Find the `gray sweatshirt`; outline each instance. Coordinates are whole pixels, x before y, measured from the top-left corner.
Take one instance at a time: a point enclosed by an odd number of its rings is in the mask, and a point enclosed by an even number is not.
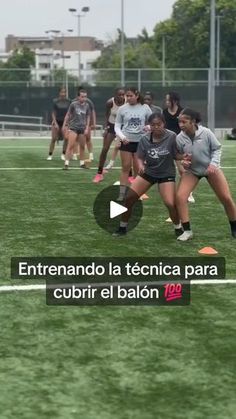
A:
[[[198,129],[195,133],[195,137],[193,139],[189,138],[187,134],[182,131],[177,135],[177,148],[179,153],[182,154],[192,154],[191,165],[187,170],[197,176],[202,176],[206,175],[206,170],[210,164],[220,167],[221,149],[221,145],[211,130],[203,126],[199,125]]]
[[[152,112],[149,106],[145,104],[130,105],[127,103],[119,107],[117,114],[115,124],[115,131],[117,136],[122,140],[127,139],[131,142],[139,142],[141,138],[144,134],[144,128],[147,123],[147,121]]]

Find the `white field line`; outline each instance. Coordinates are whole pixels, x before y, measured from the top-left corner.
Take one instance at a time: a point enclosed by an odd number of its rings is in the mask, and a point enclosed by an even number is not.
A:
[[[51,140],[51,136],[34,136],[36,137],[28,136],[3,136],[5,135],[1,136],[0,134],[0,141],[3,140],[10,140],[14,141],[27,140],[37,141],[38,140]],[[96,140],[104,138],[101,136],[99,136],[95,135],[97,136],[92,136],[92,140]],[[61,140],[60,142],[62,142]]]
[[[48,143],[44,145],[10,145],[0,145],[0,149],[12,149],[16,150],[25,149],[48,149]],[[96,145],[93,146],[94,149],[101,149],[102,147],[102,143],[100,146]],[[57,151],[59,147],[58,145],[57,149]],[[1,144],[1,140],[0,138],[0,142]]]
[[[26,170],[33,171],[43,171],[58,170],[58,171],[62,170],[63,166],[63,165],[59,167],[0,167],[0,171],[22,171]],[[236,166],[222,166],[221,168],[225,170],[227,170],[236,169]],[[81,169],[80,167],[76,167],[70,166],[69,171],[74,170],[82,170],[85,172],[85,169]],[[96,166],[94,167],[89,167],[88,171],[87,169],[86,172],[90,173],[89,172],[89,170],[96,170],[99,168]],[[110,172],[112,172],[112,170],[121,170],[121,167],[119,166],[114,166]]]
[[[5,137],[1,138],[0,136],[0,149],[17,149],[15,150],[24,149],[47,149],[49,144],[47,143],[39,145],[32,145],[34,144],[28,145],[22,145],[18,144],[10,145],[1,145],[1,140],[8,139],[13,139],[11,138]],[[236,148],[236,143],[231,145],[225,144],[222,145],[223,148]],[[94,143],[93,148],[96,149],[101,149],[102,145],[102,143],[99,145],[95,145]],[[95,137],[92,139],[96,141],[98,140],[102,140],[102,137]],[[61,143],[62,146],[62,141],[58,144],[57,143],[56,148],[57,150],[60,146]],[[36,140],[31,138],[27,140],[30,140],[34,141]],[[28,139],[26,138],[21,138],[19,139],[26,140]],[[40,139],[45,139],[44,137],[40,137]],[[14,141],[17,141],[15,138]],[[49,140],[51,139],[49,138],[48,138]]]
[[[0,293],[3,292],[24,291],[29,291],[46,290],[46,285],[44,284],[34,284],[30,285],[15,285],[5,286],[7,285],[0,286]],[[220,280],[212,279],[213,280],[209,279],[204,280],[191,280],[191,285],[219,285],[232,284],[236,285],[236,279],[218,279]],[[115,285],[115,283],[110,283],[110,285]],[[93,284],[98,286],[100,284]],[[153,282],[153,285],[155,285],[155,282]]]

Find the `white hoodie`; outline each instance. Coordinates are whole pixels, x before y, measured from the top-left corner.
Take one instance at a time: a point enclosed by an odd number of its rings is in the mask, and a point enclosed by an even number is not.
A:
[[[211,164],[220,167],[221,149],[221,145],[211,130],[203,126],[199,125],[194,137],[192,140],[185,132],[181,131],[177,136],[177,148],[180,154],[192,154],[191,165],[187,171],[189,171],[197,176],[205,176],[207,168]]]

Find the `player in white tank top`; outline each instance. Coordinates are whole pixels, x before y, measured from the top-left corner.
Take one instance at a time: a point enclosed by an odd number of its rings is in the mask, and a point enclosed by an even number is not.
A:
[[[121,106],[125,103],[125,89],[121,88],[116,89],[114,97],[108,100],[106,104],[106,111],[105,128],[103,138],[104,136],[103,143],[103,147],[100,154],[99,161],[98,171],[96,175],[93,180],[94,183],[100,183],[103,179],[103,168],[106,160],[107,154],[109,150],[112,143],[116,136],[114,128],[115,124],[116,115],[119,108]]]

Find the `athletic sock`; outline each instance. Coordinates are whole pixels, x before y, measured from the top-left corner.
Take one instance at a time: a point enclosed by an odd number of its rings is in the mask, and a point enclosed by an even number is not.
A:
[[[51,152],[49,152],[49,156],[52,156],[53,153]]]
[[[125,185],[120,185],[119,199],[124,199],[125,197],[126,192],[127,188],[127,186]]]
[[[80,166],[84,165],[85,164],[84,160],[80,160]]]
[[[69,160],[65,160],[65,165],[69,166]]]
[[[98,167],[98,172],[96,173],[101,174],[103,173],[103,167],[101,166]]]
[[[232,220],[234,221],[229,221],[231,228],[232,235],[235,237],[236,235],[236,220]]]
[[[174,224],[174,228],[177,229],[181,229],[182,228],[182,224],[180,223],[178,224]]]
[[[120,223],[120,227],[123,228],[127,228],[128,224],[128,222],[125,222],[121,221]]]
[[[190,231],[191,230],[190,223],[191,222],[184,222],[186,223],[182,223],[182,228],[183,226],[184,231]]]

